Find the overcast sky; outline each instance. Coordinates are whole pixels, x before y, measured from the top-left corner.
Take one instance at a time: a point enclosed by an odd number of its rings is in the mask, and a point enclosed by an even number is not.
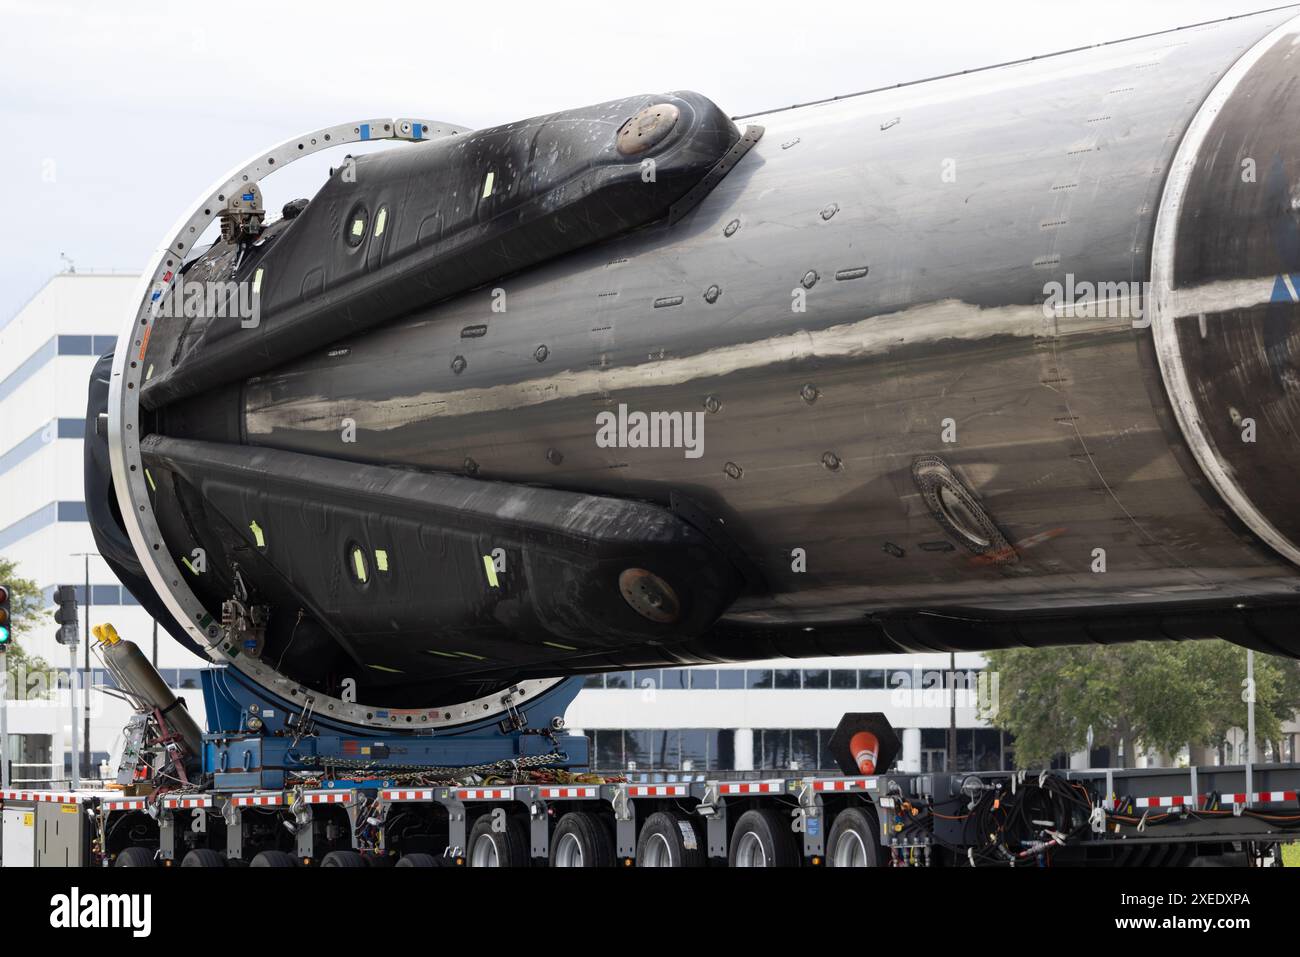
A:
[[[0,0],[0,180],[6,187],[0,279],[0,322],[16,311],[69,257],[79,269],[139,270],[180,214],[219,176],[257,151],[311,129],[366,117],[419,116],[477,128],[636,93],[693,88],[732,114],[741,114],[1262,9],[1268,0],[1007,0],[1000,2],[757,0],[734,4],[715,0],[608,0],[602,3],[347,0],[343,2],[129,2],[113,0]],[[334,156],[326,154],[318,171],[291,170],[308,196]],[[285,197],[269,191],[267,207],[275,210]]]

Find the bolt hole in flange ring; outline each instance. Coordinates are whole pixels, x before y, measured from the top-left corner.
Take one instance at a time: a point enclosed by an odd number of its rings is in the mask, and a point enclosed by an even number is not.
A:
[[[165,296],[175,282],[194,244],[224,209],[226,197],[242,191],[295,162],[324,150],[371,140],[424,141],[470,132],[463,126],[410,118],[377,118],[325,128],[296,137],[259,153],[216,182],[175,225],[141,277],[135,301],[140,303],[128,322],[113,361],[108,400],[108,441],[112,476],[124,527],[149,581],[172,616],[214,661],[229,664],[278,697],[314,698],[316,710],[357,725],[388,728],[385,706],[349,702],[300,685],[247,655],[232,656],[223,648],[211,615],[195,595],[165,547],[150,497],[140,451],[140,388],[146,364],[141,361]],[[469,701],[427,707],[428,726],[451,727],[484,721],[484,712],[499,706],[498,695],[488,695]],[[515,701],[534,700],[566,680],[558,678],[520,681],[512,692]]]

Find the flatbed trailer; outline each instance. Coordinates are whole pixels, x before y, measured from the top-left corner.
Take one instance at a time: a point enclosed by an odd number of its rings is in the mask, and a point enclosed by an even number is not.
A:
[[[1300,838],[1300,764],[1254,766],[1254,792],[1247,796],[1245,767],[1021,772],[891,773],[866,776],[783,774],[710,780],[626,782],[571,781],[511,783],[413,784],[390,780],[337,780],[279,790],[163,792],[130,798],[117,791],[3,791],[4,866],[572,866],[883,866],[1212,865],[1277,863],[1279,845]]]

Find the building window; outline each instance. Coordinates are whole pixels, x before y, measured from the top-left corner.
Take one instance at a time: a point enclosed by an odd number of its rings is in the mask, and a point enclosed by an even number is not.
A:
[[[623,731],[619,730],[602,730],[594,733],[596,741],[595,759],[597,768],[603,770],[620,770],[624,768]]]
[[[1005,769],[1003,753],[1003,735],[998,729],[978,728],[973,730],[973,769],[977,771],[996,771]]]
[[[120,604],[120,588],[116,585],[91,585],[91,595],[94,605],[103,606],[116,605]]]
[[[755,763],[755,767],[764,770],[788,769],[791,756],[790,730],[774,729],[763,729],[761,733],[761,750]],[[759,731],[755,731],[754,735],[757,748],[760,737]]]
[[[57,512],[57,520],[61,522],[87,522],[87,513],[84,501],[59,501]]]
[[[58,335],[57,350],[59,355],[89,356],[94,354],[93,337],[88,335]]]
[[[711,690],[719,688],[719,672],[715,670],[705,669],[695,670],[690,672],[690,685],[691,689]]]
[[[791,731],[791,763],[786,767],[790,769],[805,770],[815,770],[819,768],[818,733],[816,729],[798,729]]]
[[[625,730],[623,734],[624,744],[624,766],[629,770],[646,770],[652,766],[652,761],[656,746],[655,732],[647,731]]]
[[[886,674],[885,670],[868,669],[858,671],[858,688],[865,690],[886,690]]]
[[[721,669],[713,672],[717,677],[717,688],[727,690],[742,689],[746,687],[745,677],[747,673],[742,669]]]

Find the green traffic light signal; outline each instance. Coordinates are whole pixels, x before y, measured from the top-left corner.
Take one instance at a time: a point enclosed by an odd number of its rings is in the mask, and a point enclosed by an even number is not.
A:
[[[0,625],[0,648],[8,644],[10,639],[10,632],[7,626]]]

